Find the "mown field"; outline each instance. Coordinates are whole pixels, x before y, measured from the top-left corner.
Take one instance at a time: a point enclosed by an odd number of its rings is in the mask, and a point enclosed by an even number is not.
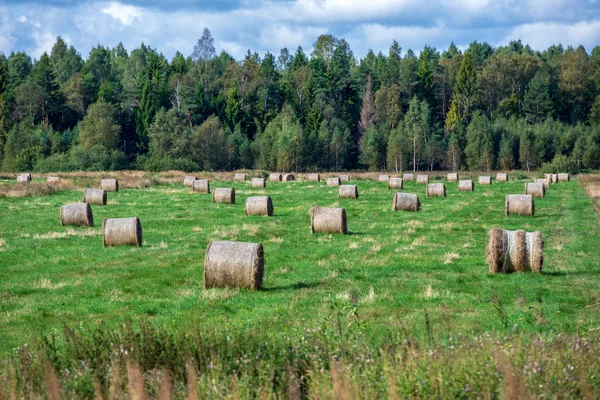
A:
[[[504,215],[505,194],[523,193],[525,180],[512,179],[508,182],[476,187],[474,193],[458,192],[456,183],[446,183],[447,198],[425,198],[425,186],[406,181],[403,191],[418,194],[422,204],[420,212],[392,212],[393,191],[377,181],[353,179],[360,192],[358,200],[337,199],[337,188],[305,181],[268,183],[266,189],[251,189],[249,182],[213,181],[211,187],[235,187],[236,205],[213,204],[210,195],[193,194],[179,182],[111,193],[106,207],[93,206],[95,228],[61,227],[59,220],[59,206],[82,200],[82,190],[70,190],[43,196],[0,199],[0,353],[7,354],[35,338],[54,334],[60,342],[63,327],[117,329],[125,324],[149,323],[166,331],[184,331],[198,326],[210,330],[251,330],[270,338],[329,325],[336,318],[343,318],[344,329],[361,331],[363,347],[370,348],[399,333],[417,340],[443,341],[453,337],[532,335],[543,338],[596,332],[600,327],[600,239],[597,215],[582,186],[576,180],[552,185],[543,199],[535,199],[535,217]],[[210,240],[262,242],[265,254],[264,290],[203,289],[203,266],[205,251]],[[545,244],[543,274],[490,275],[484,258],[489,229],[493,228],[541,230]],[[140,216],[143,230],[143,248],[103,248],[101,232],[102,218]],[[310,234],[310,207],[346,207],[350,235]],[[274,204],[274,217],[245,217],[244,200],[251,195],[270,195]]]

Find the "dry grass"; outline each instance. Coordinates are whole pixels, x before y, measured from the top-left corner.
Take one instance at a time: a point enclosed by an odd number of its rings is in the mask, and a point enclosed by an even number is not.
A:
[[[458,253],[446,253],[443,260],[444,264],[449,264],[453,263],[454,260],[459,258],[460,257]]]
[[[65,232],[49,232],[45,234],[36,234],[32,237],[35,239],[39,239],[43,240],[64,238],[74,236],[82,237],[95,236],[99,236],[102,234],[98,229],[98,231],[92,228],[77,230],[71,228],[67,228]]]

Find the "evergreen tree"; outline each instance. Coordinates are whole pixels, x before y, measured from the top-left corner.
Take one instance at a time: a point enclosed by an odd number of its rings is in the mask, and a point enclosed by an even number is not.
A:
[[[527,90],[526,89],[523,105],[523,111],[530,122],[535,123],[543,121],[547,117],[552,115],[553,111],[553,104],[549,90],[549,77],[547,73],[540,69],[534,76],[529,83]]]
[[[494,148],[492,127],[487,117],[479,111],[474,113],[471,123],[467,127],[466,143],[465,152],[467,165],[470,170],[484,170],[488,171],[494,168]]]

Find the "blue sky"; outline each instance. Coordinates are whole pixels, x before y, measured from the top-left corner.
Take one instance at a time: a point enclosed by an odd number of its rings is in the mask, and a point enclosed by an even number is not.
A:
[[[347,40],[358,57],[362,57],[369,49],[386,52],[395,38],[404,50],[411,48],[417,52],[425,43],[444,50],[452,40],[462,49],[474,40],[485,41],[496,47],[513,39],[520,39],[535,49],[542,50],[553,44],[574,45],[583,44],[589,52],[600,40],[600,0],[278,0],[221,0],[155,0],[89,1],[55,0],[46,1],[0,0],[0,52],[25,50],[37,58],[45,51],[49,52],[58,34],[86,57],[93,46],[100,44],[112,47],[121,41],[129,51],[144,42],[171,58],[177,49],[186,55],[190,54],[204,27],[208,27],[214,35],[216,51],[225,50],[240,60],[247,50],[278,54],[281,48],[287,47],[292,51],[301,44],[309,54],[317,35],[328,33]]]

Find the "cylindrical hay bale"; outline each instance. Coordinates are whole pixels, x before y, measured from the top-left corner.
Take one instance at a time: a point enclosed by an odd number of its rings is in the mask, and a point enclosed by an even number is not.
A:
[[[242,173],[238,173],[234,174],[234,181],[246,181],[246,174]]]
[[[523,230],[512,231],[496,228],[490,231],[489,236],[489,242],[486,249],[488,266],[490,273],[503,273],[531,271],[538,273],[542,273],[544,243],[540,232],[526,232]]]
[[[401,190],[403,189],[403,179],[401,178],[389,178],[388,183],[388,189],[392,189]]]
[[[192,187],[195,180],[197,180],[197,177],[195,176],[184,176],[184,180],[183,182],[184,186],[187,186]]]
[[[133,217],[131,218],[103,219],[103,243],[105,247],[110,246],[132,245],[133,246],[142,247],[142,229],[139,217]]]
[[[103,206],[107,204],[107,191],[100,189],[84,189],[84,195],[83,199],[84,203],[88,203],[90,204]]]
[[[450,182],[458,182],[459,180],[458,174],[456,173],[448,173],[447,176],[447,181]]]
[[[419,184],[428,184],[429,182],[429,175],[417,175],[416,179],[416,183]]]
[[[215,188],[213,192],[213,203],[220,203],[235,204],[235,190],[232,188]]]
[[[48,176],[47,179],[47,183],[49,184],[56,183],[60,182],[60,178],[55,176]]]
[[[341,183],[340,178],[338,177],[327,178],[327,186],[339,186]]]
[[[107,191],[111,191],[118,192],[119,187],[117,179],[102,179],[101,182],[101,189]]]
[[[316,173],[309,173],[308,176],[308,181],[311,182],[320,182],[320,174]]]
[[[496,176],[496,181],[499,182],[508,182],[508,174],[506,173],[498,173]]]
[[[211,241],[208,246],[205,258],[204,267],[204,285],[206,289],[217,287],[227,287],[246,288],[256,290],[261,290],[264,271],[264,255],[262,243],[249,243],[225,241]]]
[[[273,173],[269,175],[269,181],[272,182],[280,182],[282,179],[282,174],[278,173]]]
[[[340,185],[339,187],[338,194],[338,198],[347,198],[356,199],[359,197],[358,190],[356,185]]]
[[[271,197],[267,196],[258,196],[254,197],[247,197],[245,205],[245,215],[252,215],[273,216],[273,206],[272,202]]]
[[[546,191],[547,190],[549,189],[549,183],[550,183],[548,179],[541,179],[539,178],[534,182],[543,184],[543,185]]]
[[[285,181],[294,181],[296,180],[295,175],[291,174],[284,174],[282,180]]]
[[[474,182],[471,180],[459,180],[458,183],[458,191],[466,191],[470,192],[474,190]]]
[[[543,183],[535,183],[527,182],[529,183],[525,183],[525,194],[529,194],[533,196],[533,197],[537,197],[541,198],[545,197],[545,188]]]
[[[32,177],[30,173],[24,173],[26,174],[21,174],[17,176],[17,183],[27,183],[31,181]]]
[[[558,174],[551,174],[551,183],[558,183]]]
[[[319,232],[320,233],[338,233],[347,234],[347,222],[345,208],[328,208],[314,207],[311,211],[311,233]]]
[[[388,182],[390,178],[389,175],[385,174],[380,174],[378,178],[378,181],[381,182]]]
[[[560,182],[568,182],[570,179],[569,174],[567,173],[558,173],[557,180]]]
[[[544,174],[544,178],[548,180],[551,184],[552,182],[552,174]]]
[[[60,212],[60,221],[62,226],[68,225],[93,227],[93,218],[92,211],[91,207],[89,203],[81,203],[79,204],[72,204],[66,205],[61,207]]]
[[[393,206],[393,210],[396,211],[402,210],[403,211],[418,211],[420,207],[420,202],[417,195],[418,194],[414,194],[397,192],[394,196]]]
[[[446,191],[445,184],[443,183],[434,183],[430,184],[427,184],[426,191],[426,196],[429,197],[445,197],[446,195]]]
[[[210,185],[209,180],[205,179],[201,180],[194,180],[192,186],[192,191],[196,193],[207,194],[211,193],[210,192]]]
[[[492,181],[491,176],[479,176],[478,181],[479,184],[482,185],[491,185],[492,183]]]
[[[409,173],[405,173],[404,175],[403,173],[403,180],[406,181],[413,181],[414,179],[414,175]]]
[[[264,178],[252,178],[251,181],[251,187],[254,188],[264,188],[266,187],[266,183]]]
[[[505,212],[507,216],[513,214],[534,216],[534,204],[533,197],[530,195],[524,194],[526,195],[507,195],[505,203]]]
[[[339,175],[340,181],[343,182],[349,182],[350,180],[350,176],[348,175]]]

